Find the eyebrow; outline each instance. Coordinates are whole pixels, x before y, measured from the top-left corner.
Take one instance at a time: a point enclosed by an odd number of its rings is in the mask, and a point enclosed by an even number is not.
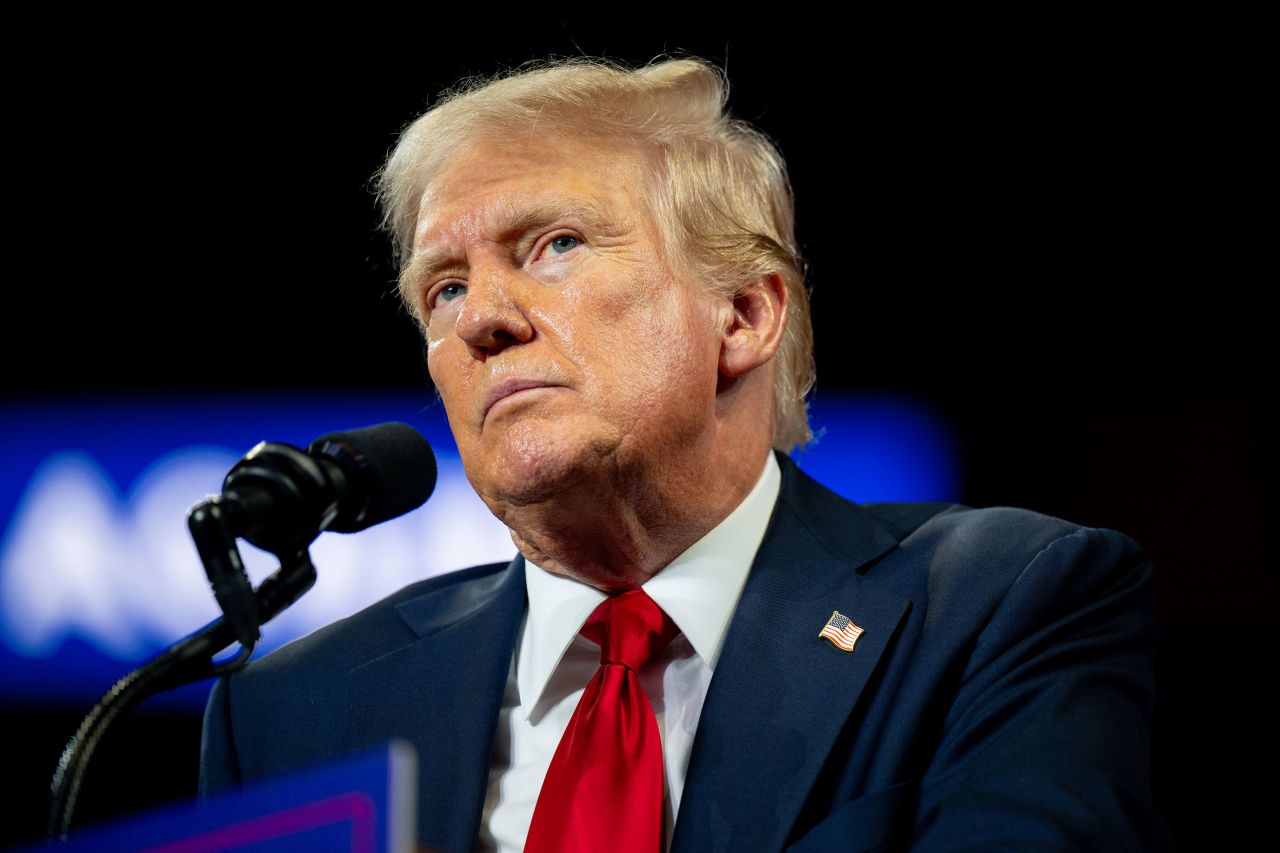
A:
[[[557,197],[540,200],[531,204],[523,204],[502,198],[482,212],[486,231],[499,242],[509,243],[533,230],[561,222],[578,222],[592,232],[610,232],[617,226],[600,208],[575,197]],[[455,252],[444,248],[429,247],[414,250],[401,276],[401,291],[406,291],[413,283],[433,276],[438,270],[461,262]]]

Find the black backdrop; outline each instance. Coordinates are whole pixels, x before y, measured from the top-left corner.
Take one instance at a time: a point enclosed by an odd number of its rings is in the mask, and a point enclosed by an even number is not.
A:
[[[1240,781],[1249,768],[1269,774],[1275,745],[1268,659],[1277,634],[1275,388],[1266,282],[1277,280],[1263,241],[1274,188],[1259,54],[1247,21],[977,18],[693,24],[653,8],[608,21],[553,7],[514,18],[490,9],[381,21],[47,21],[17,23],[8,35],[10,239],[2,405],[15,408],[44,397],[228,390],[418,388],[428,382],[420,343],[394,296],[389,252],[378,234],[368,182],[401,127],[449,82],[552,54],[604,54],[638,63],[665,52],[699,54],[728,68],[734,113],[765,129],[791,164],[802,247],[812,267],[819,392],[902,392],[926,399],[945,412],[960,441],[967,503],[1020,505],[1133,534],[1160,568],[1161,653],[1153,777],[1158,801],[1185,847],[1251,837],[1265,790]],[[86,821],[185,796],[193,791],[199,719],[143,712],[125,726],[100,758],[82,804]],[[0,844],[35,836],[49,771],[82,709],[3,707],[9,799]]]

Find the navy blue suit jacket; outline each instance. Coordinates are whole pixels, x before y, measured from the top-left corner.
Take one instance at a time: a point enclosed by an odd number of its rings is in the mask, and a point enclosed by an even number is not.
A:
[[[1149,725],[1153,699],[1153,576],[1147,557],[1125,536],[1015,509],[973,509],[947,504],[852,504],[821,486],[781,455],[783,478],[779,500],[727,636],[701,715],[672,846],[675,851],[962,849],[1098,850],[1163,848],[1168,841],[1149,795]],[[207,791],[405,738],[419,751],[420,842],[448,852],[471,849],[479,827],[497,718],[526,601],[521,560],[427,579],[258,661],[215,685],[205,720],[201,786]],[[840,652],[817,635],[834,609],[865,629],[853,653]]]

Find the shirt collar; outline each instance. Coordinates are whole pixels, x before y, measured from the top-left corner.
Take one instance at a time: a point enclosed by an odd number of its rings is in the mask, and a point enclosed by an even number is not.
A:
[[[755,486],[729,516],[642,586],[672,619],[707,666],[713,671],[756,552],[762,541],[780,489],[781,472],[771,451]],[[541,698],[559,662],[589,616],[607,596],[598,589],[565,576],[548,572],[525,560],[525,576],[529,608],[517,663],[518,688],[526,719]]]

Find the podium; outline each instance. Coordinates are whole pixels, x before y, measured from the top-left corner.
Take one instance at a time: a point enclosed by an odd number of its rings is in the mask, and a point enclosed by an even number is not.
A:
[[[409,743],[397,741],[380,750],[212,796],[198,802],[168,807],[114,823],[71,833],[65,843],[50,842],[26,849],[30,853],[60,851],[67,853],[215,853],[219,851],[243,851],[247,853],[320,853],[324,851],[350,851],[354,853],[410,853],[415,849],[416,823],[416,755]]]

